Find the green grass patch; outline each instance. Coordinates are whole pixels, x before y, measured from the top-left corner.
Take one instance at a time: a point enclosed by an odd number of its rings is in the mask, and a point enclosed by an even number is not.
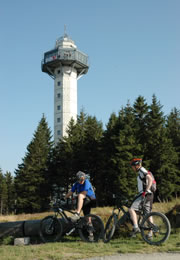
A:
[[[101,241],[97,243],[86,243],[82,241],[77,237],[66,237],[60,242],[43,244],[41,243],[37,244],[33,244],[25,246],[1,245],[0,248],[0,252],[1,260],[54,260],[83,259],[98,256],[112,255],[122,253],[138,253],[167,252],[180,252],[180,233],[173,232],[170,236],[167,242],[159,246],[153,246],[149,245],[142,240],[140,234],[135,238],[120,238],[112,239],[110,242],[106,244]]]

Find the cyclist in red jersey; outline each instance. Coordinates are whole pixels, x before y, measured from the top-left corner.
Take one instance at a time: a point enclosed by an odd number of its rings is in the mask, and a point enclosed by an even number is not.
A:
[[[130,166],[131,165],[133,170],[138,173],[137,180],[138,191],[139,193],[133,202],[129,210],[130,215],[133,222],[133,231],[131,232],[131,236],[134,236],[135,234],[140,232],[140,230],[138,226],[136,211],[138,211],[140,206],[140,205],[146,196],[145,210],[147,214],[148,213],[151,212],[154,195],[154,190],[153,188],[155,184],[155,181],[153,175],[143,167],[142,166],[142,159],[140,158],[135,158],[130,162]],[[149,234],[149,236],[152,236],[152,234]]]

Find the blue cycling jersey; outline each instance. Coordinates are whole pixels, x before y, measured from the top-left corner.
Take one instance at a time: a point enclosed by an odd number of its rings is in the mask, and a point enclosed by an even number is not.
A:
[[[86,195],[91,198],[93,199],[97,198],[96,197],[91,184],[89,180],[87,178],[83,184],[81,184],[78,182],[75,183],[72,187],[71,191],[73,192],[77,191],[77,193],[79,193],[85,191],[87,192]]]

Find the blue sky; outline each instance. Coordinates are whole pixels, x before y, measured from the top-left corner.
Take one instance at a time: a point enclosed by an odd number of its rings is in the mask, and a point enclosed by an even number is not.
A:
[[[88,73],[78,80],[78,113],[83,108],[85,112],[103,122],[105,127],[112,112],[117,112],[129,101],[132,105],[139,95],[143,95],[149,105],[151,102],[153,93],[162,104],[165,115],[169,114],[174,107],[180,110],[180,14],[180,0],[174,0],[72,0],[67,1],[61,0],[0,0],[0,7],[0,117],[1,121],[0,134],[0,167],[4,174],[7,170],[13,174],[25,155],[27,146],[30,142],[44,112],[50,127],[53,133],[53,80],[46,74],[41,71],[41,61],[43,57],[43,53],[54,48],[56,39],[64,34],[64,25],[66,25],[67,34],[74,40],[79,50],[88,54],[90,66]]]

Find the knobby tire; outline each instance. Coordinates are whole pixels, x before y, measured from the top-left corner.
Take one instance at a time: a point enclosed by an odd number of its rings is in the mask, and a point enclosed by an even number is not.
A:
[[[169,237],[171,230],[171,228],[170,223],[168,219],[163,213],[157,212],[150,212],[152,213],[148,213],[143,219],[141,225],[141,233],[142,237],[148,244],[153,245],[159,245],[166,241]],[[152,237],[151,237],[148,235],[151,230],[152,232]],[[151,221],[150,217],[152,217],[153,221]]]
[[[110,241],[114,234],[116,229],[117,220],[117,216],[118,215],[114,214],[110,216],[105,226],[104,234],[104,238],[103,239],[104,243],[108,243]]]
[[[78,229],[79,235],[82,240],[86,242],[98,242],[100,238],[103,238],[104,230],[104,225],[100,217],[93,214],[88,214],[80,220],[79,224],[79,228]],[[90,232],[88,223],[89,219],[91,219],[92,225],[92,237],[90,237]]]
[[[40,225],[40,230],[39,234],[41,239],[44,243],[49,242],[54,242],[58,241],[61,237],[63,232],[63,226],[61,222],[58,218],[54,218],[53,216],[48,216],[41,220]]]

